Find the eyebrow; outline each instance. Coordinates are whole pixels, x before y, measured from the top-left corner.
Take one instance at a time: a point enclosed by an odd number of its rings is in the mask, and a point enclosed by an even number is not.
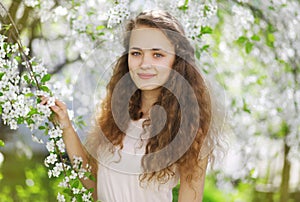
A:
[[[175,53],[161,48],[144,48],[144,49],[137,47],[130,47],[130,50],[133,50],[131,49],[136,50],[140,50],[138,51],[147,50],[158,51],[162,51],[169,54],[173,54]]]
[[[168,51],[161,49],[163,48],[146,48],[143,50],[147,50],[160,51],[161,50],[166,52]],[[144,49],[137,47],[132,47],[129,49],[142,50]]]

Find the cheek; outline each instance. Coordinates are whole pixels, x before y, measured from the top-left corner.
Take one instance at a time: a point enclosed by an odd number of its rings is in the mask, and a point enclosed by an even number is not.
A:
[[[160,82],[162,86],[166,81],[167,81],[172,70],[171,68],[167,67],[163,68],[159,68],[158,70],[159,74],[158,73],[159,77],[158,75],[159,84]]]
[[[173,65],[175,61],[175,57],[168,57],[170,58],[166,58],[166,60],[164,62],[165,67],[169,67],[167,68],[171,69],[173,68]]]
[[[138,68],[139,64],[139,63],[138,59],[134,58],[129,56],[128,59],[128,64],[129,70],[134,70]]]

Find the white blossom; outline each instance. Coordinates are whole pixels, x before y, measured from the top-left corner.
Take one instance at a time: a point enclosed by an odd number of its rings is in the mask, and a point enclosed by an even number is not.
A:
[[[65,202],[66,201],[64,195],[63,195],[59,193],[58,192],[57,198],[58,202]]]
[[[22,94],[27,95],[25,94],[31,93],[31,92],[30,88],[26,87],[25,86],[22,90]]]
[[[48,107],[55,106],[55,97],[49,97],[47,103],[46,107],[47,106]]]
[[[79,194],[80,193],[80,189],[76,188],[72,188],[73,195],[74,194]]]
[[[237,24],[236,27],[242,26],[245,29],[250,29],[251,26],[254,22],[254,18],[250,11],[249,10],[244,8],[240,6],[235,5],[232,7],[232,11],[233,13],[235,18],[234,23],[239,23],[241,24]]]
[[[63,141],[63,139],[59,139],[56,143],[57,146],[60,152],[63,153],[65,152],[65,145]]]
[[[62,182],[59,182],[58,186],[63,188],[67,188],[68,186],[67,182],[66,184],[65,181],[60,181]]]
[[[47,92],[39,90],[37,90],[35,94],[38,96],[41,96],[50,97],[50,94]]]
[[[53,128],[49,130],[49,137],[52,138],[58,138],[62,137],[62,134],[63,132],[60,128],[56,127],[58,128]]]
[[[58,159],[57,158],[57,154],[52,153],[46,158],[45,163],[46,165],[51,164],[55,164],[56,163]]]
[[[50,170],[48,170],[48,177],[51,178],[52,176],[52,171]],[[48,166],[47,165],[47,167],[48,167]]]
[[[128,8],[128,2],[123,0],[124,1],[119,1],[115,6],[108,11],[108,20],[107,27],[110,28],[114,27],[116,25],[122,22],[129,17],[130,13],[129,9]]]
[[[85,176],[85,173],[88,171],[86,169],[82,168],[80,170],[79,168],[78,175],[78,176],[80,179],[85,177],[85,179],[87,179]]]
[[[80,169],[81,165],[83,161],[82,157],[74,155],[73,158],[73,168],[76,169]]]
[[[15,130],[18,128],[17,121],[16,122],[13,118],[11,121],[10,119],[9,126],[10,124],[10,129]]]
[[[92,201],[91,196],[92,198],[92,193],[90,192],[86,193],[88,194],[85,193],[83,194],[82,199],[84,202],[91,202]]]
[[[55,16],[64,16],[68,14],[68,12],[67,8],[60,6],[59,6],[55,8],[54,11]]]
[[[63,164],[61,163],[56,163],[54,169],[53,167],[52,173],[53,177],[59,177],[59,176],[63,170]]]
[[[73,170],[71,172],[70,179],[76,179],[77,175],[78,176],[76,172]]]
[[[34,7],[38,5],[39,5],[39,0],[25,0],[24,2],[26,6],[30,7]]]
[[[54,152],[55,150],[55,143],[53,139],[52,139],[46,143],[46,147],[49,152]]]
[[[38,138],[34,135],[32,135],[32,138],[33,142],[39,143],[40,144],[44,144],[44,141],[43,140]]]

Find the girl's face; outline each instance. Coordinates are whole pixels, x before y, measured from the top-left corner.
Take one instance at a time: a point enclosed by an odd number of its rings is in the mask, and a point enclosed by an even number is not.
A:
[[[140,25],[136,29],[132,30],[130,38],[128,58],[128,64],[131,77],[134,82],[139,89],[144,90],[153,90],[158,88],[165,84],[168,78],[175,60],[175,48],[168,39],[163,33],[163,32],[156,28],[151,28],[147,26]]]

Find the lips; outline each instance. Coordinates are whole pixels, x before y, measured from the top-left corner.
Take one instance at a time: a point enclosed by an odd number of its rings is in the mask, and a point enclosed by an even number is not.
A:
[[[156,77],[156,74],[144,73],[138,73],[137,76],[138,74],[139,78],[144,79],[150,79],[154,77],[155,75]]]

